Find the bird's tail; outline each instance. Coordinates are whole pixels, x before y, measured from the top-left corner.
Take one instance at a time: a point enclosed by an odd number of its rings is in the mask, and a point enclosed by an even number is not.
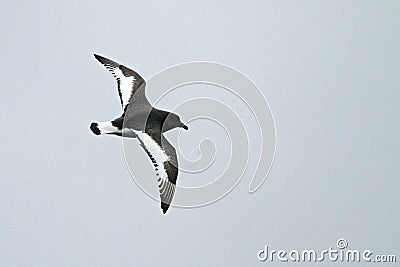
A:
[[[107,121],[109,122],[92,122],[90,126],[91,131],[96,135],[118,133],[119,131],[117,127],[113,126],[111,121]]]

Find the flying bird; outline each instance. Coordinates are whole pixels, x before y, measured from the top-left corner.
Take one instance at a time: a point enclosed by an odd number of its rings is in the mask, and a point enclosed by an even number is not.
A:
[[[176,114],[155,108],[149,102],[146,97],[145,90],[146,82],[137,72],[107,58],[94,54],[95,58],[111,72],[116,79],[118,92],[120,98],[122,109],[122,115],[111,121],[91,123],[90,128],[95,135],[108,134],[126,137],[137,138],[140,144],[150,159],[155,169],[161,202],[161,208],[164,214],[167,212],[174,195],[178,172],[178,163],[175,149],[162,134],[165,132],[175,128],[182,128],[188,131],[188,127],[181,121],[180,117]]]

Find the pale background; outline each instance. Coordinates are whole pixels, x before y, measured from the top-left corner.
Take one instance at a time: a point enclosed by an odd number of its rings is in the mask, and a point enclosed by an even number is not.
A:
[[[0,5],[1,92],[0,247],[0,266],[246,266],[267,265],[257,260],[257,251],[267,245],[274,249],[324,249],[334,247],[338,237],[346,238],[351,249],[370,249],[379,254],[396,254],[400,249],[399,181],[400,135],[399,117],[400,55],[400,1],[241,1],[204,1],[200,3],[185,1],[152,2],[114,1],[68,1],[61,3],[50,1],[2,1]],[[117,59],[138,70],[146,78],[171,65],[194,60],[209,60],[229,65],[248,75],[262,90],[270,104],[277,127],[277,153],[271,173],[261,189],[253,195],[247,194],[249,180],[244,181],[229,195],[215,204],[195,209],[171,209],[166,216],[162,215],[158,204],[143,193],[131,179],[125,165],[120,138],[94,136],[88,128],[91,121],[112,119],[121,111],[112,79],[91,55],[96,52]]]

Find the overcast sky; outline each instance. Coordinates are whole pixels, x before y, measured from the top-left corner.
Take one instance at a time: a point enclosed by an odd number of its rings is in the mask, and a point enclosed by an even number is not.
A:
[[[351,249],[369,249],[378,254],[397,254],[400,250],[399,236],[400,142],[399,104],[400,70],[400,5],[398,1],[255,1],[243,3],[228,1],[167,1],[63,1],[1,1],[0,6],[1,95],[0,100],[1,137],[0,200],[0,266],[248,266],[267,265],[257,260],[257,251],[267,245],[272,249],[325,249],[335,247],[337,238],[345,238]],[[121,139],[110,136],[93,136],[88,127],[92,121],[114,119],[121,111],[112,76],[94,60],[93,52],[110,57],[138,70],[145,79],[172,65],[195,60],[219,62],[234,67],[252,79],[261,89],[269,102],[276,123],[277,141],[276,157],[270,175],[260,190],[250,196],[247,192],[250,179],[246,178],[226,197],[212,205],[194,209],[172,208],[163,216],[158,204],[141,191],[131,178],[125,164]],[[145,162],[145,154],[137,147],[137,157]],[[155,177],[149,164],[140,166]],[[164,105],[176,105],[171,98]]]

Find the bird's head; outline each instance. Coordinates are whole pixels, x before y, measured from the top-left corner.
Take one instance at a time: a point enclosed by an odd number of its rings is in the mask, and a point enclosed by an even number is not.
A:
[[[164,122],[163,127],[163,131],[167,131],[174,128],[184,128],[182,129],[188,130],[188,126],[183,123],[178,115],[173,113],[169,113],[167,117]]]

